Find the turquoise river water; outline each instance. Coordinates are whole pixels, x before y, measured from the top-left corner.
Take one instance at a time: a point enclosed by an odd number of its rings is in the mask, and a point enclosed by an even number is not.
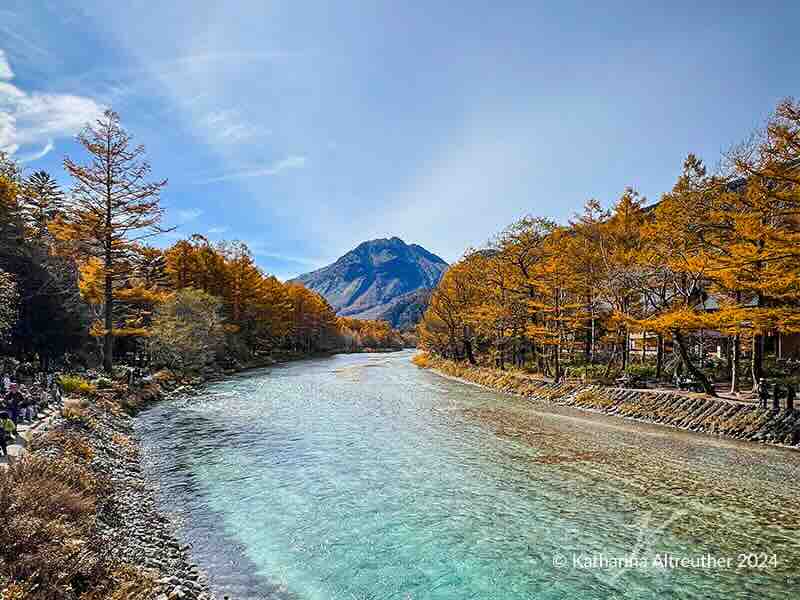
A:
[[[532,402],[454,381],[411,365],[409,352],[374,355],[346,355],[298,362],[248,373],[208,387],[198,398],[160,403],[136,419],[147,471],[157,487],[162,508],[175,518],[179,531],[219,595],[239,600],[278,598],[357,600],[378,599],[546,599],[733,598],[788,599],[800,595],[800,452],[733,442]]]

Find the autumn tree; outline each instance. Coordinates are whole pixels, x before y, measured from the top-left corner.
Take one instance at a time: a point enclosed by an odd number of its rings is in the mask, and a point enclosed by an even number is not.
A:
[[[13,275],[0,269],[0,340],[4,340],[7,335],[15,324],[17,319],[17,309],[19,300],[19,296],[16,281]]]
[[[599,226],[598,248],[603,270],[599,292],[601,298],[612,310],[611,319],[608,325],[611,334],[612,352],[609,362],[609,369],[615,357],[615,353],[619,353],[622,370],[627,369],[629,358],[629,325],[632,319],[639,315],[641,304],[641,278],[640,261],[642,254],[642,227],[647,219],[642,207],[646,201],[633,188],[627,188],[614,205],[607,219]]]
[[[291,309],[291,323],[289,333],[290,345],[296,350],[308,353],[325,349],[330,349],[335,344],[338,333],[335,313],[326,300],[320,295],[306,288],[300,284],[287,284],[286,288]]]
[[[151,169],[144,157],[144,146],[134,146],[131,135],[122,127],[118,114],[109,110],[93,124],[88,124],[76,139],[89,155],[88,163],[80,164],[66,157],[64,167],[73,179],[70,210],[51,227],[53,233],[70,254],[83,262],[94,260],[100,261],[103,284],[103,323],[97,332],[103,335],[103,364],[106,372],[110,372],[113,365],[114,333],[114,291],[129,275],[128,271],[136,243],[164,231],[160,226],[162,214],[159,195],[167,181],[148,181]]]
[[[21,177],[18,165],[6,155],[0,151],[0,253],[7,255],[18,252],[23,242],[22,218],[19,203],[19,192],[21,185]]]
[[[151,335],[148,339],[152,360],[157,364],[180,370],[189,370],[198,369],[211,362],[224,343],[222,304],[220,299],[197,289],[185,289],[177,292],[158,306],[155,315]]]
[[[388,348],[401,348],[404,342],[399,333],[393,330],[388,322],[380,320],[366,320],[343,317],[338,317],[337,324],[340,338],[345,349],[352,351],[363,349]]]
[[[599,332],[598,321],[603,309],[599,300],[599,292],[604,272],[604,265],[600,251],[600,232],[603,221],[608,218],[607,212],[603,210],[597,200],[592,199],[585,204],[584,211],[570,222],[571,235],[565,238],[566,243],[565,252],[566,266],[572,279],[571,288],[576,297],[575,301],[581,305],[576,314],[583,317],[582,326],[577,319],[574,327],[582,329],[584,338],[584,357],[586,362],[591,363],[595,362],[597,338]]]
[[[10,346],[14,352],[38,353],[44,368],[50,357],[78,347],[83,341],[85,318],[84,306],[79,297],[77,285],[77,272],[73,261],[51,255],[48,239],[35,239],[26,223],[21,199],[24,182],[18,165],[0,152],[0,268],[14,276],[19,297],[15,326],[11,331]]]
[[[512,224],[502,232],[494,244],[496,251],[487,267],[488,278],[494,289],[493,295],[494,317],[503,345],[499,353],[500,367],[504,362],[504,346],[510,346],[512,350],[512,361],[520,363],[529,348],[541,371],[549,371],[553,356],[554,344],[556,340],[552,326],[555,321],[548,321],[546,313],[548,305],[543,296],[544,290],[540,278],[544,272],[547,255],[546,240],[557,228],[556,222],[545,218],[526,216]]]
[[[775,331],[787,333],[798,333],[796,311],[800,298],[798,283],[800,279],[800,104],[788,98],[780,103],[764,130],[729,153],[727,157],[734,180],[729,186],[715,215],[718,221],[707,241],[714,251],[717,264],[715,278],[726,288],[737,292],[739,301],[729,310],[731,320],[745,320],[751,327],[751,372],[754,390],[763,373],[764,341],[766,334]]]
[[[170,288],[170,280],[167,270],[166,256],[163,250],[148,246],[139,246],[135,253],[136,258],[134,269],[135,276],[139,279],[148,287],[166,289]]]
[[[173,286],[177,289],[183,289],[189,287],[194,287],[198,265],[195,246],[188,240],[182,239],[165,251],[165,270]]]
[[[21,211],[25,224],[34,239],[41,240],[48,234],[48,226],[58,215],[62,214],[66,206],[64,195],[57,183],[46,171],[40,170],[33,173],[22,182],[20,193],[20,203]]]
[[[672,191],[664,196],[654,211],[654,218],[643,227],[643,242],[640,254],[640,290],[644,308],[640,325],[643,332],[648,330],[672,336],[682,363],[708,394],[715,395],[714,389],[705,373],[695,364],[690,352],[687,334],[709,328],[711,317],[704,307],[712,272],[712,264],[703,239],[712,220],[713,208],[717,196],[724,187],[724,182],[708,174],[702,161],[690,154],[684,162],[682,173]]]

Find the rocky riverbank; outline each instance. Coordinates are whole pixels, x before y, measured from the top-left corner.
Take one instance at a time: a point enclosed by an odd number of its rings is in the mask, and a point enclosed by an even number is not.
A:
[[[418,366],[431,369],[442,374],[503,392],[525,397],[538,402],[551,403],[664,425],[676,428],[736,439],[794,447],[800,447],[800,411],[763,409],[753,404],[710,397],[702,394],[690,394],[665,391],[631,390],[572,382],[554,383],[537,379],[521,373],[478,367],[425,355],[420,358],[418,354],[414,361]]]
[[[206,576],[191,559],[191,549],[179,542],[172,524],[157,508],[155,491],[144,477],[139,447],[133,436],[133,416],[127,411],[162,398],[161,385],[152,383],[133,393],[122,385],[90,401],[67,399],[62,415],[53,416],[46,431],[31,437],[27,455],[14,462],[3,476],[10,496],[0,503],[0,516],[7,526],[24,528],[25,523],[15,524],[12,517],[17,510],[25,521],[28,510],[36,514],[39,505],[50,503],[51,507],[41,507],[48,516],[30,515],[31,526],[40,528],[36,540],[19,540],[20,551],[7,548],[0,567],[0,597],[33,599],[58,597],[67,600],[88,597],[139,600],[213,600]],[[30,568],[31,562],[46,561],[52,552],[66,564],[58,567],[58,578],[44,568]]]

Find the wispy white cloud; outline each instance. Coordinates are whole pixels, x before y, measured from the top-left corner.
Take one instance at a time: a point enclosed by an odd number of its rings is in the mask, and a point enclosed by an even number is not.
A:
[[[211,227],[206,231],[210,234],[220,234],[224,233],[228,231],[228,227],[220,226],[216,226],[218,227]]]
[[[0,80],[10,80],[14,78],[14,74],[8,61],[4,51],[0,48]]]
[[[218,176],[202,180],[197,182],[199,184],[205,184],[236,179],[258,177],[273,176],[288,170],[305,168],[308,160],[303,156],[292,155],[264,167],[258,168],[241,170],[235,171]]]
[[[147,69],[157,77],[166,78],[172,78],[177,74],[184,73],[188,70],[205,70],[215,63],[230,63],[239,65],[256,62],[271,62],[291,57],[297,54],[283,51],[261,52],[235,51],[215,51],[211,52],[202,52],[190,53],[171,58],[149,61],[146,64]]]
[[[49,57],[52,55],[47,50],[36,44],[33,41],[17,32],[14,27],[3,21],[0,25],[0,30],[6,38],[13,40],[18,47],[24,48],[26,55],[35,54],[44,57]],[[5,21],[11,21],[16,15],[9,11],[5,11],[0,16]]]
[[[205,128],[209,136],[218,143],[233,144],[264,135],[268,135],[271,131],[263,129],[255,123],[249,122],[236,110],[232,109],[211,111],[201,119],[201,126]]]
[[[185,209],[177,210],[175,213],[178,218],[181,222],[185,222],[194,220],[203,214],[203,210],[194,208],[190,209]]]
[[[74,135],[78,131],[88,122],[92,121],[102,114],[103,107],[91,98],[76,95],[30,92],[25,91],[10,82],[15,76],[4,54],[0,50],[0,122],[0,150],[10,154],[16,153],[19,149],[28,145],[45,144],[43,149],[26,160],[34,160],[43,156],[53,149],[53,140]]]
[[[52,140],[48,140],[44,147],[40,150],[32,154],[26,155],[19,158],[19,162],[23,163],[32,162],[38,160],[42,158],[54,149],[54,144]]]
[[[264,243],[258,240],[244,240],[247,246],[256,257],[300,265],[310,267],[309,271],[326,263],[320,258],[304,256],[293,254],[287,254],[268,246]]]

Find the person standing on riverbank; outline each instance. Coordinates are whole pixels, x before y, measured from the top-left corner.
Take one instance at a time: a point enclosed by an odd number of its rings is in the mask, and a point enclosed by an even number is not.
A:
[[[8,413],[4,411],[5,412],[0,412],[0,448],[4,456],[8,456],[7,445],[13,442],[16,431],[16,427],[13,421],[9,417]]]
[[[11,420],[16,424],[18,421],[19,415],[19,411],[24,402],[24,397],[18,389],[18,385],[16,383],[12,383],[8,392],[5,397],[6,407],[10,415]]]
[[[37,404],[35,396],[35,388],[33,391],[29,390],[27,394],[23,394],[23,400],[21,404],[21,409],[20,411],[21,419],[26,421],[32,423],[37,412]]]

